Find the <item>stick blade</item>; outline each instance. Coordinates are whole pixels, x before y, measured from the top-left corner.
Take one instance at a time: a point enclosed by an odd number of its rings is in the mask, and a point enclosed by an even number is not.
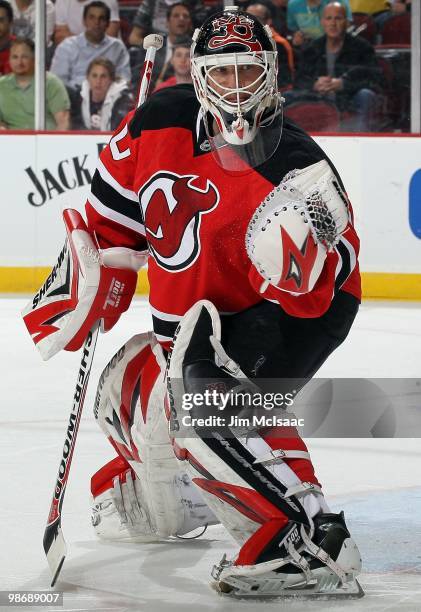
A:
[[[54,586],[60,573],[62,567],[67,553],[67,546],[63,536],[63,535],[59,519],[54,523],[47,526],[44,535],[43,545],[52,576],[53,576],[51,586]]]

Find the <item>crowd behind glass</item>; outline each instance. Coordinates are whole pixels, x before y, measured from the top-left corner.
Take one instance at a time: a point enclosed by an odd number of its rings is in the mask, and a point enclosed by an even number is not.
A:
[[[408,132],[410,125],[410,0],[245,0],[237,0],[237,4],[271,27],[278,51],[279,63],[278,84],[285,101],[285,113],[304,128],[314,132]],[[217,0],[93,0],[46,0],[47,69],[46,80],[46,130],[114,130],[128,111],[133,107],[145,54],[142,45],[144,36],[152,32],[164,34],[164,45],[157,53],[151,89],[153,92],[182,83],[191,83],[189,51],[193,29],[224,6]],[[0,0],[0,130],[34,130],[35,0]]]

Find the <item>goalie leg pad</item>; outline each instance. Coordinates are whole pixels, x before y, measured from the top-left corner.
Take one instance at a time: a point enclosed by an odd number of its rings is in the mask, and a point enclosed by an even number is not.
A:
[[[128,463],[121,457],[117,457],[100,469],[91,479],[92,507],[92,524],[97,535],[100,539],[128,542],[144,542],[161,540],[155,531],[150,520],[148,506],[139,481]]]
[[[161,541],[166,535],[158,534],[151,516],[150,504],[147,497],[148,491],[129,464],[120,455],[102,467],[91,479],[92,507],[92,524],[98,537],[105,540],[129,542],[154,542]],[[173,498],[180,501],[183,509],[183,514],[180,518],[180,528],[177,534],[168,534],[182,536],[200,527],[215,523],[215,517],[209,510],[200,494],[192,484],[187,474],[180,472],[167,488],[170,492]]]
[[[114,497],[119,494],[119,487],[125,494],[127,469],[132,469],[131,478],[141,506],[145,508],[150,526],[154,534],[163,537],[184,534],[200,525],[214,524],[216,520],[183,472],[181,472],[170,442],[164,408],[165,393],[164,374],[166,361],[161,348],[151,332],[134,337],[119,350],[106,367],[101,375],[95,401],[94,414],[105,434],[120,456],[127,462],[119,477],[119,483],[113,483]],[[150,536],[148,527],[144,534]]]
[[[299,502],[287,501],[284,493],[288,490],[303,484],[287,463],[277,458],[291,459],[295,457],[310,461],[308,453],[303,448],[302,442],[298,435],[296,439],[297,449],[291,448],[286,451],[277,447],[282,439],[270,437],[269,432],[259,436],[238,439],[234,431],[228,427],[196,429],[196,435],[182,438],[177,433],[174,443],[190,452],[207,471],[221,481],[226,481],[239,486],[254,487],[251,482],[276,505],[280,504],[289,518],[307,522],[307,512]],[[169,359],[168,374],[168,385],[173,427],[177,428],[177,423],[183,416],[181,401],[183,394],[201,391],[204,396],[207,389],[202,385],[217,386],[225,391],[239,389],[244,390],[244,385],[249,384],[254,390],[258,388],[245,378],[239,365],[224,354],[220,347],[221,327],[218,313],[211,302],[203,300],[192,307],[181,321]],[[310,499],[315,500],[314,508],[309,508],[310,514],[314,514],[321,509],[319,498],[322,499],[316,479],[306,491]],[[193,418],[197,412],[195,405],[191,411]],[[240,456],[244,461],[235,460]],[[219,350],[219,356],[215,350],[215,346]]]
[[[135,336],[119,349],[101,373],[97,389],[94,406],[94,415],[101,428],[119,454],[129,461],[141,461],[138,449],[132,437],[131,430],[136,418],[144,419],[147,412],[149,402],[154,386],[158,385],[162,364],[158,363],[159,347],[152,333],[143,333]],[[143,396],[143,406],[139,405],[141,389]]]
[[[207,501],[221,521],[242,546],[235,560],[224,564],[214,573],[218,583],[228,584],[240,576],[258,575],[283,568],[279,586],[303,588],[318,580],[312,572],[316,570],[325,577],[335,574],[336,584],[353,583],[359,567],[354,554],[343,569],[332,557],[330,553],[340,559],[342,547],[350,549],[343,537],[340,549],[322,550],[317,541],[317,520],[321,523],[328,509],[317,482],[303,482],[287,463],[291,459],[310,461],[308,453],[298,443],[297,448],[282,449],[282,438],[269,438],[265,432],[254,436],[236,436],[235,431],[226,426],[195,427],[195,435],[187,435],[181,428],[177,433],[177,424],[182,417],[181,394],[193,391],[205,394],[207,383],[231,390],[239,384],[245,385],[241,368],[226,355],[220,345],[221,329],[218,312],[210,302],[200,300],[183,318],[177,331],[168,366],[168,388],[175,448],[178,457],[186,462],[194,483],[204,491]],[[265,594],[264,585],[259,593]],[[316,559],[314,564],[306,558]]]

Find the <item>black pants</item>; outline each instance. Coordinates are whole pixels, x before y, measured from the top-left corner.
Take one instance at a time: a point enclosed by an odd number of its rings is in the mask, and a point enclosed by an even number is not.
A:
[[[240,364],[245,374],[254,378],[310,379],[330,355],[346,338],[357,313],[360,302],[349,293],[339,291],[325,314],[317,318],[303,318],[293,317],[285,313],[280,306],[271,302],[264,301],[238,314],[222,317],[222,343],[228,355]]]

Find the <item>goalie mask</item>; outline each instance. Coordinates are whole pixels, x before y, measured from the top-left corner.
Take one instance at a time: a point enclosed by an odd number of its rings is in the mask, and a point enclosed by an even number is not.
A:
[[[237,170],[242,169],[241,160],[254,168],[265,161],[276,151],[282,132],[282,99],[277,91],[277,52],[270,28],[261,24],[255,17],[239,10],[235,7],[229,7],[211,17],[194,33],[191,54],[191,66],[193,82],[197,97],[201,105],[203,121],[211,148],[220,164],[226,169]]]

